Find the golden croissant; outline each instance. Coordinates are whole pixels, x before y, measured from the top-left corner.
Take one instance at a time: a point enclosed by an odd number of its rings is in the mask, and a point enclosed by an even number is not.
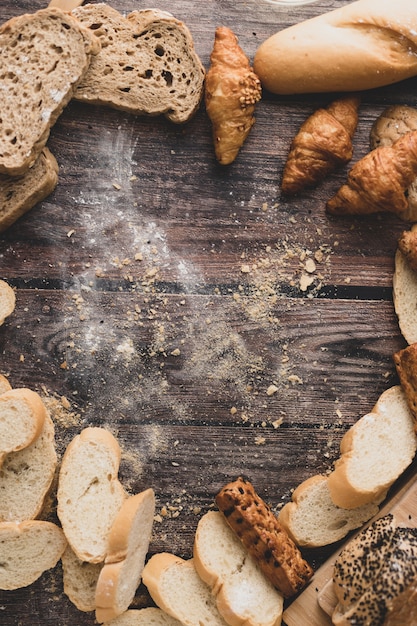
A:
[[[412,216],[406,194],[406,190],[417,176],[417,130],[401,136],[392,146],[380,146],[369,153],[354,165],[348,175],[348,182],[342,186],[334,197],[328,201],[326,207],[329,213],[338,215],[351,214],[367,214],[381,212],[390,212],[398,214],[402,219],[415,219],[416,215]]]
[[[216,157],[219,163],[226,165],[233,162],[247,137],[255,121],[254,116],[255,104],[261,99],[261,88],[260,81],[250,66],[249,60],[238,44],[238,40],[233,31],[226,27],[217,27],[215,34],[215,40],[210,59],[211,64],[206,76],[205,85],[205,101],[207,113],[212,123],[214,147]]]
[[[282,191],[287,194],[294,194],[305,188],[314,186],[337,168],[349,162],[353,154],[352,140],[358,121],[359,97],[353,96],[348,96],[334,101],[326,109],[321,108],[314,112],[302,125],[292,142],[283,173],[281,185]]]

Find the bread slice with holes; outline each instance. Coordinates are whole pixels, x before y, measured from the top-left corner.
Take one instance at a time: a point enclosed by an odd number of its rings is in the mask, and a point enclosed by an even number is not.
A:
[[[146,556],[149,546],[155,512],[155,494],[150,488],[140,493],[129,497],[123,504],[113,523],[108,536],[105,562],[98,579],[95,593],[96,615],[96,620],[101,623],[117,617],[127,610],[134,599],[135,593],[140,583]]]
[[[58,165],[56,159],[46,146],[36,160],[33,166],[28,169],[25,174],[19,177],[14,177],[0,174],[0,232],[4,232],[8,228],[22,216],[52,193],[56,186],[58,181]]]
[[[71,15],[56,8],[46,8],[31,14],[20,15],[11,19],[0,27],[0,83],[2,87],[2,95],[0,145],[0,173],[16,176],[24,174],[35,162],[46,143],[51,129],[66,105],[72,97],[75,88],[89,66],[92,56],[98,53],[101,43]]]
[[[159,608],[151,607],[141,609],[130,609],[119,616],[105,623],[104,626],[183,626],[179,621],[173,618]]]
[[[231,626],[239,626],[243,624],[247,626],[277,626],[281,625],[283,606],[283,597],[264,576],[254,559],[250,556],[235,532],[231,529],[222,513],[218,511],[209,511],[200,519],[196,530],[193,553],[195,569],[204,582],[208,584],[215,598],[218,610],[225,620]]]
[[[353,509],[346,509],[336,506],[331,499],[327,477],[323,475],[315,475],[302,482],[294,491],[292,495],[292,501],[285,504],[279,513],[278,519],[289,535],[298,546],[306,548],[315,548],[324,546],[338,541],[345,537],[350,531],[360,527],[377,513],[379,509],[378,502],[372,502]]]
[[[172,122],[184,123],[192,117],[200,105],[203,93],[205,70],[195,50],[191,33],[185,24],[168,13],[154,9],[132,12],[126,17],[106,4],[87,4],[71,11],[75,16],[100,39],[102,46],[101,52],[93,60],[89,69],[75,92],[75,99],[94,104],[105,105],[139,115],[163,115]]]
[[[56,525],[50,522],[37,520],[31,520],[18,523],[12,522],[0,522],[0,590],[13,590],[28,586],[34,582],[47,570],[55,567],[67,545],[65,537],[61,529]]]
[[[72,440],[64,453],[58,478],[57,501],[57,513],[68,542],[80,560],[95,563],[104,562],[107,551],[107,541],[110,530],[127,496],[118,476],[121,454],[120,447],[115,437],[106,429],[97,427],[87,427]]]

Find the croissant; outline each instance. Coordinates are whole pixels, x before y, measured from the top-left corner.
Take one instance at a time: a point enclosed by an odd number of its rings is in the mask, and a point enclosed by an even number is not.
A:
[[[334,197],[327,202],[326,208],[329,213],[338,215],[349,214],[367,214],[379,212],[392,212],[397,214],[403,219],[412,221],[417,219],[417,214],[411,210],[405,192],[417,175],[417,130],[401,136],[392,146],[380,146],[369,153],[354,165],[349,173],[347,183],[341,187]]]
[[[238,40],[233,31],[226,27],[217,27],[215,34],[215,40],[210,59],[211,64],[206,76],[205,85],[205,101],[207,113],[212,123],[214,147],[216,157],[219,163],[226,165],[233,162],[247,137],[255,121],[254,116],[255,104],[261,99],[261,88],[260,81],[250,66],[248,59],[238,44]]]
[[[338,167],[348,163],[353,156],[352,139],[357,126],[360,98],[355,96],[349,96],[334,101],[326,109],[321,108],[314,112],[302,125],[292,142],[283,173],[281,185],[282,191],[287,194],[294,194],[307,187],[311,187],[317,184]]]

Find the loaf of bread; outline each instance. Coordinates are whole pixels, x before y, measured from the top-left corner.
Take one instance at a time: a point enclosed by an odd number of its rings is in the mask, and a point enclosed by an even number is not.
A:
[[[58,165],[55,158],[49,150],[45,147],[36,160],[33,166],[28,169],[25,174],[19,177],[14,177],[6,175],[0,175],[0,232],[4,231],[24,214],[48,196],[55,188],[58,181]]]
[[[105,429],[97,427],[87,427],[72,440],[64,453],[59,474],[57,494],[57,512],[68,542],[80,560],[95,563],[104,562],[107,551],[108,534],[127,495],[118,478],[118,473],[121,454],[120,447],[115,437]]]
[[[292,494],[292,501],[285,504],[279,513],[278,520],[295,543],[300,547],[311,548],[321,547],[338,541],[345,537],[351,530],[358,528],[373,517],[379,510],[378,504],[374,502],[348,510],[336,506],[331,499],[327,477],[323,475],[316,475],[307,479],[298,486]]]
[[[335,463],[334,471],[328,475],[328,484],[332,500],[337,506],[349,509],[353,509],[371,502],[381,501],[389,488],[412,462],[417,449],[417,438],[414,428],[414,421],[402,388],[398,385],[383,392],[371,412],[363,416],[345,433],[340,445],[341,456]]]
[[[274,93],[283,94],[327,92],[360,91],[394,83],[417,75],[417,56],[414,52],[417,46],[417,17],[414,0],[360,0],[346,3],[341,7],[280,31],[263,42],[255,54],[254,69],[265,88]]]
[[[196,531],[193,552],[194,564],[197,572],[204,582],[208,584],[216,600],[218,610],[228,624],[232,626],[238,626],[242,624],[246,626],[279,626],[281,622],[283,606],[283,597],[265,577],[254,560],[248,553],[240,540],[227,523],[222,513],[218,511],[209,511],[199,521]]]
[[[63,586],[64,592],[70,600],[80,611],[87,612],[94,611],[96,607],[95,599],[95,595],[98,578],[104,563],[90,563],[80,560],[75,554],[68,544],[61,558],[63,578]]]
[[[92,56],[99,51],[100,42],[71,15],[55,8],[46,8],[33,13],[14,17],[0,27],[0,82],[2,86],[2,120],[0,138],[0,173],[16,176],[22,175],[34,164],[47,141],[51,128],[72,96],[74,89],[88,67]]]
[[[104,624],[104,626],[182,626],[182,624],[177,620],[173,618],[159,608],[149,607],[150,608],[138,609],[130,609],[118,617]]]
[[[101,53],[94,58],[88,71],[75,92],[75,98],[84,102],[105,105],[139,115],[164,115],[173,122],[182,123],[190,119],[199,107],[203,94],[205,71],[195,51],[192,36],[185,24],[168,13],[156,10],[134,11],[125,17],[106,4],[88,4],[73,10],[73,14],[100,39],[102,46]]]
[[[4,280],[0,280],[0,325],[2,325],[7,317],[12,314],[15,308],[16,298],[15,293],[11,286]]]
[[[393,279],[393,298],[394,306],[398,319],[400,330],[408,344],[412,344],[417,342],[417,317],[415,313],[417,300],[417,273],[411,266],[407,260],[406,256],[398,249],[395,255],[395,269]],[[417,224],[414,224],[411,229],[413,233],[417,232]]]

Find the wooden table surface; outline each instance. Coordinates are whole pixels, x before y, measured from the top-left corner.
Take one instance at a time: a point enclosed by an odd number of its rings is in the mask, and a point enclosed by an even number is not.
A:
[[[57,445],[60,456],[73,436],[90,424],[109,428],[119,439],[122,449],[121,480],[132,493],[152,486],[157,496],[157,515],[149,554],[167,550],[185,558],[191,557],[194,532],[199,518],[214,505],[214,496],[223,485],[243,473],[277,513],[299,483],[313,474],[327,472],[338,455],[340,438],[349,426],[370,410],[383,390],[398,383],[391,355],[406,343],[400,334],[392,302],[392,277],[397,239],[407,225],[391,215],[351,218],[328,217],[324,204],[345,180],[347,168],[340,170],[315,189],[288,200],[280,196],[280,178],[291,139],[307,116],[330,99],[330,95],[277,97],[265,92],[257,108],[256,123],[236,162],[224,168],[214,158],[210,124],[203,105],[191,121],[179,127],[161,118],[135,117],[123,112],[71,102],[53,128],[48,144],[60,164],[60,177],[57,189],[0,237],[0,276],[16,288],[16,310],[0,329],[1,368],[14,387],[27,386],[42,393],[55,419]],[[279,29],[347,3],[342,0],[320,0],[304,7],[282,8],[261,0],[161,0],[153,5],[187,22],[202,62],[207,69],[216,26],[223,24],[233,29],[251,60],[260,43]],[[60,566],[26,589],[0,593],[0,622],[3,626],[94,625],[94,614],[80,613],[63,594]],[[370,126],[390,103],[414,104],[417,80],[412,80],[364,94],[354,146],[354,162],[368,151]],[[2,0],[0,20],[45,7],[42,0]],[[123,12],[150,6],[125,0],[113,0],[110,5]],[[133,604],[139,608],[153,604],[142,585]],[[316,568],[328,554],[329,549],[305,554]]]

